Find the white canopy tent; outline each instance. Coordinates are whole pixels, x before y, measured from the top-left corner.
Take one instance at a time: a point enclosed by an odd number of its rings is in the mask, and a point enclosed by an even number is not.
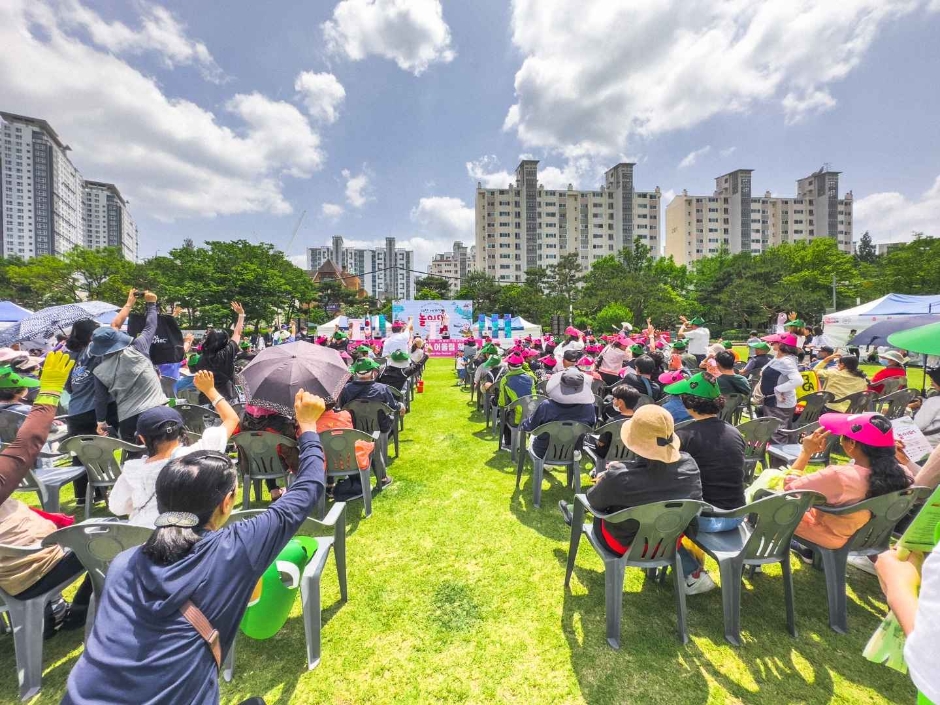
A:
[[[849,338],[852,330],[859,332],[878,322],[911,315],[922,315],[931,313],[940,314],[940,295],[922,296],[895,294],[889,294],[880,298],[849,309],[824,316],[823,320],[824,334],[834,346],[843,346]]]
[[[337,316],[336,318],[321,325],[318,325],[316,331],[317,336],[332,336],[338,327],[342,329],[347,329],[349,324],[347,316]]]

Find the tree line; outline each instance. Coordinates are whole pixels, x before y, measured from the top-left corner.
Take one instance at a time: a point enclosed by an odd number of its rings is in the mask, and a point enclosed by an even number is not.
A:
[[[775,246],[760,254],[719,252],[688,267],[676,264],[671,258],[655,258],[643,243],[596,260],[588,272],[582,272],[577,254],[564,255],[554,265],[526,270],[523,283],[501,284],[484,272],[471,272],[453,297],[472,300],[476,313],[512,313],[547,327],[553,315],[572,316],[574,324],[606,331],[625,320],[642,325],[650,317],[659,328],[678,326],[679,316],[703,315],[713,331],[732,332],[766,328],[779,311],[798,311],[803,319],[815,323],[832,304],[834,282],[838,310],[890,293],[940,294],[940,240],[919,236],[880,255],[865,232],[853,254],[840,251],[832,238]],[[61,256],[40,256],[28,260],[0,258],[0,296],[32,309],[88,298],[122,304],[130,287],[155,290],[167,308],[178,305],[183,309],[182,325],[193,328],[227,324],[231,320],[230,300],[243,303],[249,325],[263,328],[278,320],[299,319],[309,325],[326,322],[337,310],[354,317],[380,313],[391,314],[391,303],[363,297],[333,281],[317,283],[270,244],[238,241],[210,241],[196,247],[191,241],[167,253],[136,263],[125,260],[117,247],[94,250],[76,248]],[[448,298],[451,284],[443,278],[428,276],[415,281],[418,299]]]

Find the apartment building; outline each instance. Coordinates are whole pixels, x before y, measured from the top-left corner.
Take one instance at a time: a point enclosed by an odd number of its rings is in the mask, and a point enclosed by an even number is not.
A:
[[[850,190],[841,199],[838,194],[840,173],[823,168],[797,181],[796,197],[775,197],[768,191],[762,196],[752,196],[752,169],[739,169],[715,178],[715,192],[710,196],[693,196],[685,190],[666,206],[665,255],[673,257],[678,264],[690,264],[703,257],[714,255],[723,247],[733,254],[741,252],[761,253],[769,247],[789,242],[809,241],[819,237],[830,237],[836,240],[840,249],[847,252],[853,252],[853,195]]]
[[[564,255],[577,253],[583,270],[587,270],[598,259],[640,242],[650,247],[654,256],[660,253],[660,188],[647,192],[634,189],[634,163],[621,163],[606,171],[604,185],[597,191],[577,191],[569,184],[566,190],[545,189],[538,181],[538,160],[523,160],[516,169],[516,181],[502,189],[486,189],[478,182],[475,203],[475,267],[501,281],[523,282],[526,269],[552,266]]]
[[[471,252],[474,248],[468,248],[460,241],[455,241],[452,252],[439,253],[433,256],[428,269],[429,274],[445,278],[450,282],[452,293],[460,289],[462,280],[466,277],[467,273],[472,270],[471,263]]]
[[[307,271],[316,272],[327,260],[331,261],[340,269],[359,278],[363,289],[372,297],[379,299],[411,299],[414,295],[414,256],[413,251],[397,247],[395,237],[385,237],[385,246],[378,248],[363,248],[345,247],[342,236],[333,236],[331,245],[307,248]]]
[[[0,111],[0,251],[4,257],[18,256],[24,259],[40,255],[60,255],[77,246],[93,247],[120,246],[128,259],[137,259],[137,229],[124,200],[114,185],[86,180],[69,159],[70,149],[46,120]]]

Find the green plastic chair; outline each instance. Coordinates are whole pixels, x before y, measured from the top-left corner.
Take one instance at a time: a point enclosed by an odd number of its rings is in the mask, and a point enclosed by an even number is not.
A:
[[[867,391],[860,391],[835,400],[834,403],[850,402],[844,413],[851,414],[857,414],[864,413],[869,411],[876,396],[875,392]]]
[[[799,401],[804,404],[803,410],[797,418],[800,424],[804,425],[818,421],[826,406],[835,400],[835,395],[830,392],[824,391],[817,391],[802,397]]]
[[[516,461],[525,435],[521,428],[521,423],[531,416],[542,402],[549,397],[537,395],[527,395],[514,400],[504,407],[500,407],[500,420],[498,436],[500,449],[504,449],[503,442],[505,428],[509,428],[511,460]],[[519,423],[515,424],[515,410],[522,408],[522,415]]]
[[[86,642],[94,620],[96,597],[102,594],[108,568],[115,557],[122,551],[144,544],[151,536],[153,529],[129,524],[123,521],[106,519],[87,521],[58,529],[45,537],[42,542],[42,546],[58,545],[64,549],[72,551],[86,570],[91,581],[93,593],[89,605],[85,627],[85,636]]]
[[[801,440],[804,435],[808,435],[816,431],[820,426],[818,421],[797,428],[779,431],[789,437],[793,437],[796,442],[781,444],[769,444],[767,451],[770,456],[779,460],[785,465],[791,465],[799,456],[802,449]],[[831,435],[823,451],[810,457],[810,464],[828,464],[832,453],[838,445],[840,437],[836,435]]]
[[[120,474],[127,452],[140,453],[146,452],[146,448],[117,439],[93,435],[72,436],[58,446],[61,452],[75,454],[87,473],[88,481],[86,492],[84,516],[86,520],[90,518],[96,488],[110,488],[115,484]]]
[[[83,577],[82,572],[67,578],[41,595],[29,599],[21,600],[0,588],[0,606],[5,606],[13,633],[15,664],[19,688],[19,697],[21,701],[29,700],[39,693],[42,683],[42,673],[44,609],[47,602],[58,597],[63,590]],[[22,560],[45,549],[41,544],[27,547],[0,544],[0,555],[14,560]]]
[[[790,541],[805,512],[811,505],[826,500],[819,492],[795,491],[771,495],[734,510],[706,509],[702,515],[729,519],[751,517],[748,521],[729,531],[710,533],[700,532],[690,539],[718,563],[721,579],[725,637],[731,645],[740,646],[740,617],[741,583],[745,566],[755,567],[780,562],[783,573],[788,632],[796,638],[795,607],[790,559]]]
[[[576,447],[581,438],[592,430],[588,425],[573,421],[554,421],[542,425],[532,430],[531,435],[535,437],[544,434],[550,435],[549,444],[544,458],[540,458],[530,449],[528,453],[533,465],[533,503],[536,508],[540,506],[544,468],[548,466],[561,466],[567,468],[567,486],[576,492],[580,492],[580,463],[575,457]],[[519,490],[526,454],[520,452],[518,456],[516,480],[516,490]]]
[[[185,430],[200,436],[205,432],[206,428],[213,426],[217,426],[221,424],[221,417],[215,410],[203,406],[188,404],[177,404],[174,408],[182,415]]]
[[[242,510],[248,510],[252,485],[254,489],[256,501],[262,501],[262,480],[284,478],[288,485],[292,478],[285,468],[277,451],[278,445],[293,449],[297,445],[296,441],[276,433],[265,431],[242,431],[231,438],[238,451],[239,468],[243,478],[243,495]]]
[[[81,466],[66,465],[58,467],[32,469],[28,471],[14,491],[19,492],[36,492],[43,510],[52,513],[60,512],[60,493],[63,486],[85,474],[85,468]],[[5,449],[7,444],[3,444],[0,449]]]
[[[925,488],[911,487],[865,500],[852,505],[839,507],[817,506],[817,511],[836,516],[843,516],[862,511],[870,512],[871,518],[839,549],[824,548],[797,535],[795,541],[813,550],[815,555],[814,564],[820,563],[825,573],[830,628],[841,634],[847,633],[846,566],[849,555],[871,556],[879,554],[888,549],[892,533],[900,520],[906,515]]]
[[[397,401],[405,406],[406,412],[410,411],[410,403],[407,394],[390,385],[387,385],[389,390]],[[400,414],[395,414],[399,432],[404,430],[405,417],[399,413]],[[396,451],[396,458],[397,456],[397,449]]]
[[[919,396],[917,390],[913,389],[901,389],[891,393],[880,397],[873,402],[874,410],[883,415],[889,419],[897,419],[902,417],[906,414],[909,404]]]
[[[367,518],[371,516],[373,491],[371,485],[370,468],[360,470],[355,453],[355,441],[362,441],[375,443],[377,439],[365,432],[353,429],[330,429],[319,434],[325,457],[326,478],[342,478],[358,475],[362,484],[365,513]],[[317,503],[317,517],[321,520],[325,513],[326,497],[324,492]],[[378,477],[379,483],[377,487],[381,488],[381,477]]]
[[[878,383],[881,387],[881,395],[884,396],[890,395],[898,391],[902,388],[902,384],[906,386],[906,378],[898,376],[899,377],[890,377],[885,379]]]
[[[308,670],[312,670],[319,665],[321,658],[321,595],[320,586],[322,574],[331,548],[334,552],[342,603],[348,602],[345,539],[346,525],[345,502],[336,502],[326,517],[319,519],[306,518],[295,535],[315,536],[317,540],[317,550],[301,575],[300,586]],[[234,673],[235,648],[237,640],[238,629],[231,646],[223,661],[222,672],[223,677],[228,683],[232,680]],[[268,510],[256,509],[231,513],[228,523],[248,520]],[[333,535],[321,536],[326,531]]]
[[[346,404],[343,409],[350,412],[353,418],[355,428],[370,435],[379,432],[378,444],[383,460],[383,468],[389,464],[389,437],[394,441],[396,455],[397,459],[399,452],[398,426],[394,418],[397,412],[387,405],[380,402],[357,399]],[[379,413],[391,418],[392,423],[390,431],[382,431],[379,422]]]
[[[589,504],[584,494],[576,494],[572,512],[571,533],[564,586],[569,587],[582,534],[586,536],[590,544],[603,561],[605,572],[606,634],[608,644],[614,649],[620,649],[620,631],[623,603],[623,587],[626,567],[635,567],[650,571],[671,566],[676,600],[678,631],[683,644],[688,642],[686,618],[685,581],[680,558],[677,551],[677,542],[693,519],[708,505],[696,500],[677,500],[652,503],[622,510],[607,515],[596,512]],[[596,536],[593,523],[584,523],[585,510],[596,517],[613,524],[634,521],[639,524],[636,535],[624,556],[615,555],[600,544]]]
[[[733,425],[740,423],[746,403],[746,397],[742,394],[733,393],[724,395],[725,400],[725,404],[718,416],[721,419]]]
[[[736,427],[744,439],[745,443],[744,480],[746,485],[752,481],[757,464],[761,463],[766,468],[769,464],[767,457],[767,449],[773,435],[782,422],[778,419],[768,417],[753,419]]]
[[[611,440],[605,457],[598,454],[595,447],[585,444],[584,452],[592,461],[596,469],[596,474],[600,474],[606,471],[608,463],[616,461],[623,462],[629,461],[635,456],[627,447],[621,437],[621,431],[623,424],[628,420],[627,416],[611,421],[595,430],[592,436],[599,437],[607,433],[611,433]]]

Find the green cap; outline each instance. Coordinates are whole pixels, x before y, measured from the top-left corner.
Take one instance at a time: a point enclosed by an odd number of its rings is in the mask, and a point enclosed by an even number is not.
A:
[[[722,344],[725,349],[732,349],[733,345],[734,344],[730,341],[723,341]]]
[[[486,355],[490,355],[499,354],[499,350],[495,344],[491,343],[487,343],[480,351],[480,353]]]
[[[340,330],[338,330],[334,332],[333,336],[332,336],[334,340],[343,340],[348,338],[348,335],[344,332]]]
[[[40,386],[40,381],[34,378],[20,375],[14,372],[10,366],[4,366],[0,368],[0,389],[35,388]]]
[[[410,356],[405,351],[401,349],[397,349],[390,354],[390,359],[396,362],[402,362],[410,360]]]
[[[688,345],[687,341],[679,339],[675,341],[672,345],[673,350],[686,350]]]
[[[704,319],[699,316],[695,316],[689,323],[692,325],[701,326],[699,325],[704,325],[705,323]]]
[[[249,349],[251,345],[249,341],[243,340],[240,344],[241,349]]]
[[[706,377],[705,373],[698,373],[690,378],[667,386],[663,389],[667,394],[674,395],[678,395],[687,394],[708,399],[714,399],[721,396],[721,391],[712,377]]]
[[[361,374],[365,374],[375,370],[379,369],[380,365],[373,360],[366,358],[362,358],[354,363],[350,368],[353,373],[358,375]]]
[[[783,327],[804,327],[804,322],[800,319],[796,319],[787,322]]]
[[[501,363],[501,358],[494,356],[489,358],[483,363],[482,362],[481,368],[486,369],[490,369],[499,366]]]
[[[752,348],[756,350],[770,350],[770,345],[763,341],[758,341],[747,344]]]
[[[642,345],[636,344],[631,346],[631,351],[634,356],[638,356],[644,354],[644,349]]]
[[[359,354],[365,354],[367,355],[373,351],[367,346],[365,345],[361,345],[356,348],[356,352]]]
[[[192,368],[193,366],[198,364],[201,359],[201,355],[197,353],[192,353],[188,358],[187,363],[188,367]]]

